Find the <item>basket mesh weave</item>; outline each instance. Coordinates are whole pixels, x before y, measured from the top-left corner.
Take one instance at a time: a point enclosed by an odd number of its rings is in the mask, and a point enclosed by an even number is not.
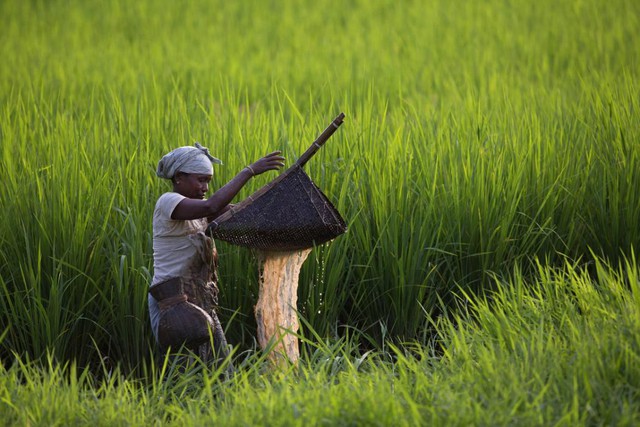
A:
[[[333,239],[347,230],[346,223],[332,204],[299,166],[293,166],[278,177],[211,223],[207,230],[212,237],[237,245],[265,250],[283,251],[296,250],[313,247]]]

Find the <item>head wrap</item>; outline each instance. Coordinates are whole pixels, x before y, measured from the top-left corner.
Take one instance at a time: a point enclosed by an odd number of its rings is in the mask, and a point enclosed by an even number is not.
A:
[[[159,178],[172,179],[177,172],[213,175],[213,170],[212,163],[223,164],[220,160],[210,155],[209,150],[196,142],[194,147],[188,146],[180,147],[170,152],[162,157],[158,164],[156,173]]]

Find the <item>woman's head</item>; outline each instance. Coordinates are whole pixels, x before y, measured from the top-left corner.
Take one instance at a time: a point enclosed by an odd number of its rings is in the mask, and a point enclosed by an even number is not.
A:
[[[221,164],[220,160],[210,155],[208,149],[203,147],[199,143],[195,143],[195,147],[187,146],[180,147],[170,152],[162,157],[158,164],[156,173],[159,177],[172,180],[174,187],[174,191],[178,192],[190,198],[202,198],[207,191],[213,172],[212,163]]]

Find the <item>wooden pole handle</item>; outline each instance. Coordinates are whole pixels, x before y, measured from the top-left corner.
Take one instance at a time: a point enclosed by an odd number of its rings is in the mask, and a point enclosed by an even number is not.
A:
[[[319,149],[332,135],[338,128],[343,122],[345,115],[341,112],[321,134],[317,138],[313,143],[299,158],[294,165],[295,166],[303,167],[308,161]]]

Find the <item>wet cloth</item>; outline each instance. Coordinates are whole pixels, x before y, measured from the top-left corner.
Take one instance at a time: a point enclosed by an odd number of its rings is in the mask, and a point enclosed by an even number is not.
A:
[[[226,340],[215,311],[217,304],[217,253],[212,239],[204,234],[207,224],[206,219],[186,220],[172,220],[171,215],[175,208],[185,197],[176,192],[168,192],[158,198],[154,212],[153,225],[154,272],[151,287],[179,277],[184,286],[185,292],[189,297],[189,301],[204,310],[211,318],[217,358],[226,355]],[[161,310],[157,300],[149,293],[148,300],[151,324],[154,335],[157,341]],[[201,354],[207,353],[207,349],[200,349]]]
[[[153,240],[154,262],[154,274],[151,286],[187,274],[187,266],[198,253],[198,249],[193,243],[192,235],[204,230],[207,224],[206,219],[200,219],[183,221],[170,219],[174,208],[186,197],[178,193],[170,192],[162,194],[156,204],[153,217]],[[151,324],[153,333],[156,338],[159,319],[159,309],[155,299],[149,294],[149,304]]]

